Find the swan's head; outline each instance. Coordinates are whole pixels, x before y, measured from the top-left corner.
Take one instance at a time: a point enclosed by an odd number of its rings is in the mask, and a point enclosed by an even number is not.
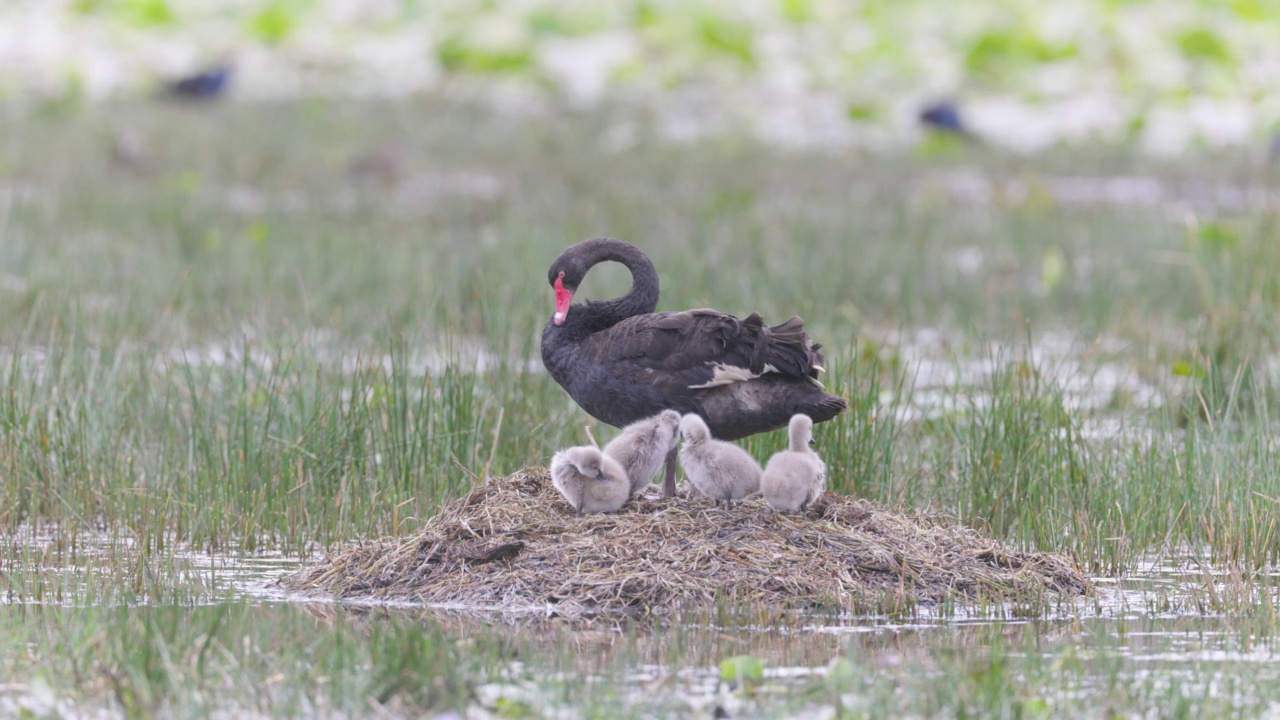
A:
[[[567,251],[559,256],[552,264],[548,272],[548,280],[555,293],[555,311],[553,317],[554,325],[561,325],[565,322],[573,296],[586,273],[589,266],[579,257]]]
[[[599,449],[589,446],[572,447],[565,451],[568,460],[582,475],[590,478],[601,479],[604,475],[602,467],[602,454]]]
[[[710,431],[704,420],[699,416],[695,414],[689,414],[682,417],[679,424],[679,433],[684,442],[689,443],[693,443],[704,442],[710,438]]]
[[[572,299],[590,268],[599,262],[612,261],[621,262],[634,272],[635,267],[646,266],[652,274],[652,265],[641,251],[629,244],[614,238],[598,237],[579,242],[565,249],[552,263],[548,271],[548,283],[555,289],[556,305],[553,321],[555,325],[561,325],[566,321]]]

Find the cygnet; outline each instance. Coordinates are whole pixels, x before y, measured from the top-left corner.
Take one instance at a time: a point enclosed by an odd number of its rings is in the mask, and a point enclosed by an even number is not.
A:
[[[656,473],[663,465],[668,453],[675,444],[681,418],[677,411],[665,410],[659,414],[627,425],[619,434],[603,448],[603,453],[619,463],[623,468],[630,482],[630,493],[634,496],[649,486]]]
[[[777,512],[803,511],[822,493],[825,482],[825,464],[812,449],[812,419],[805,415],[797,414],[792,417],[789,423],[789,449],[774,454],[767,463],[761,479],[761,491],[770,507]]]
[[[603,513],[618,511],[630,496],[630,485],[623,467],[593,446],[577,446],[558,451],[552,458],[550,468],[553,484],[575,510],[578,517],[585,513]]]
[[[688,414],[681,419],[679,430],[683,443],[679,452],[680,464],[693,486],[715,501],[725,500],[727,510],[731,508],[732,501],[741,499],[759,490],[762,471],[757,461],[746,451],[731,443],[713,439],[704,420],[696,414]]]

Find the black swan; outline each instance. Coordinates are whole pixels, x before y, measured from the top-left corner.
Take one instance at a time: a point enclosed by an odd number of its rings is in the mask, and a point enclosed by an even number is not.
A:
[[[613,238],[596,238],[577,243],[563,251],[550,266],[548,280],[555,290],[555,312],[542,331],[542,360],[549,373],[589,415],[618,428],[668,409],[703,417],[715,438],[731,440],[784,427],[792,416],[801,412],[819,423],[831,419],[848,408],[846,399],[825,392],[816,378],[824,359],[797,316],[771,328],[755,313],[743,319],[711,309],[656,313],[660,282],[652,262],[635,246]],[[622,263],[632,273],[632,290],[620,298],[570,306],[573,294],[591,267],[606,260]],[[667,498],[675,494],[675,447],[667,455],[663,491]]]

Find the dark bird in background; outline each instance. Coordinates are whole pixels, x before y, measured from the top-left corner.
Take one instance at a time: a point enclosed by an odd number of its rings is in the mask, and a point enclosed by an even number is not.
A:
[[[229,64],[222,63],[201,71],[193,75],[168,82],[164,88],[164,95],[174,98],[198,100],[205,100],[217,98],[223,95],[228,87],[233,70]]]
[[[978,140],[963,120],[959,110],[951,101],[941,101],[926,106],[919,114],[919,120],[925,127],[938,132],[950,134],[974,141]]]
[[[555,312],[542,331],[542,361],[551,375],[588,414],[618,428],[669,409],[701,416],[716,439],[732,440],[785,427],[794,414],[806,414],[815,422],[830,420],[848,408],[846,399],[826,392],[817,380],[824,358],[797,316],[780,325],[768,326],[758,313],[742,318],[710,309],[655,313],[659,297],[659,278],[651,261],[637,247],[613,238],[594,238],[568,247],[552,262],[547,278],[555,293]],[[632,289],[621,298],[570,305],[574,294],[591,267],[605,261],[621,262],[632,274]],[[676,447],[671,448],[666,458],[663,495],[674,496]]]

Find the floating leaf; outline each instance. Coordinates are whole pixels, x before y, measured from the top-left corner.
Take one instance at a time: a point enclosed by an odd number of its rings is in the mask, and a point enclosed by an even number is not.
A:
[[[1221,223],[1207,223],[1200,229],[1200,239],[1206,248],[1218,250],[1225,250],[1237,246],[1239,242],[1239,234],[1232,226]]]
[[[489,52],[450,42],[443,43],[438,50],[438,55],[445,69],[475,73],[492,73],[517,71],[529,68],[533,62],[530,52]]]
[[[77,0],[71,4],[70,9],[73,13],[85,15],[95,13],[104,8],[104,0]]]
[[[701,39],[706,46],[718,52],[735,57],[749,65],[754,65],[753,30],[749,25],[713,15],[709,15],[702,18],[699,25]]]
[[[1171,369],[1172,374],[1176,376],[1192,378],[1204,378],[1207,374],[1206,370],[1200,365],[1193,361],[1180,360],[1174,362]]]
[[[142,27],[157,27],[171,25],[175,23],[177,19],[167,0],[128,0],[120,6],[120,11],[131,22]]]
[[[1130,120],[1126,127],[1127,134],[1131,137],[1137,137],[1143,133],[1147,124],[1147,118],[1145,114],[1138,113],[1134,115]]]
[[[647,3],[640,3],[635,8],[632,15],[633,23],[636,27],[648,27],[656,25],[661,22],[661,14],[651,5]]]
[[[529,29],[522,23],[503,18],[493,18],[488,21],[482,21],[443,41],[437,48],[438,57],[446,69],[463,72],[482,73],[515,72],[528,69],[533,63]]]
[[[1051,714],[1049,705],[1044,699],[1036,697],[1020,700],[1014,704],[1015,716],[1020,717],[1046,717]]]
[[[533,12],[528,19],[530,30],[536,35],[582,36],[607,30],[609,24],[605,16],[580,10],[573,12],[546,9]]]
[[[780,13],[782,18],[789,22],[799,24],[807,22],[812,19],[812,10],[809,0],[781,0],[780,5]]]
[[[875,120],[879,114],[876,107],[871,104],[861,104],[855,103],[849,105],[846,111],[848,118],[859,121],[868,121]]]
[[[1042,260],[1041,277],[1041,290],[1046,294],[1052,293],[1062,282],[1066,274],[1066,262],[1062,251],[1056,247],[1050,247],[1044,252]]]
[[[988,32],[979,37],[966,55],[965,64],[968,69],[976,73],[999,74],[1015,70],[1028,64],[1050,62],[1073,57],[1079,53],[1075,44],[1048,45],[1030,29],[1016,28]]]
[[[296,24],[295,14],[281,3],[273,3],[251,17],[248,23],[248,31],[259,40],[268,44],[279,44],[292,34]]]
[[[1184,56],[1191,59],[1228,63],[1232,61],[1233,57],[1227,44],[1210,30],[1203,28],[1197,28],[1182,34],[1177,41],[1177,45]]]
[[[499,717],[508,718],[526,718],[535,717],[537,714],[533,706],[524,701],[505,698],[499,698],[496,703],[494,710]]]
[[[721,680],[726,682],[733,683],[740,687],[753,686],[763,681],[764,661],[754,656],[739,655],[722,660],[719,665]]]
[[[930,132],[924,136],[918,147],[919,154],[925,158],[933,159],[956,156],[961,154],[965,151],[967,144],[962,138],[952,133]]]
[[[1232,11],[1242,19],[1252,22],[1259,22],[1266,21],[1269,17],[1268,11],[1259,0],[1232,0],[1229,4]]]
[[[848,687],[861,680],[862,676],[854,665],[849,659],[842,657],[837,657],[828,664],[827,669],[826,680],[829,685],[835,688]]]
[[[266,223],[261,220],[255,220],[249,226],[246,234],[251,244],[256,245],[261,245],[265,243],[268,235],[268,229]]]

